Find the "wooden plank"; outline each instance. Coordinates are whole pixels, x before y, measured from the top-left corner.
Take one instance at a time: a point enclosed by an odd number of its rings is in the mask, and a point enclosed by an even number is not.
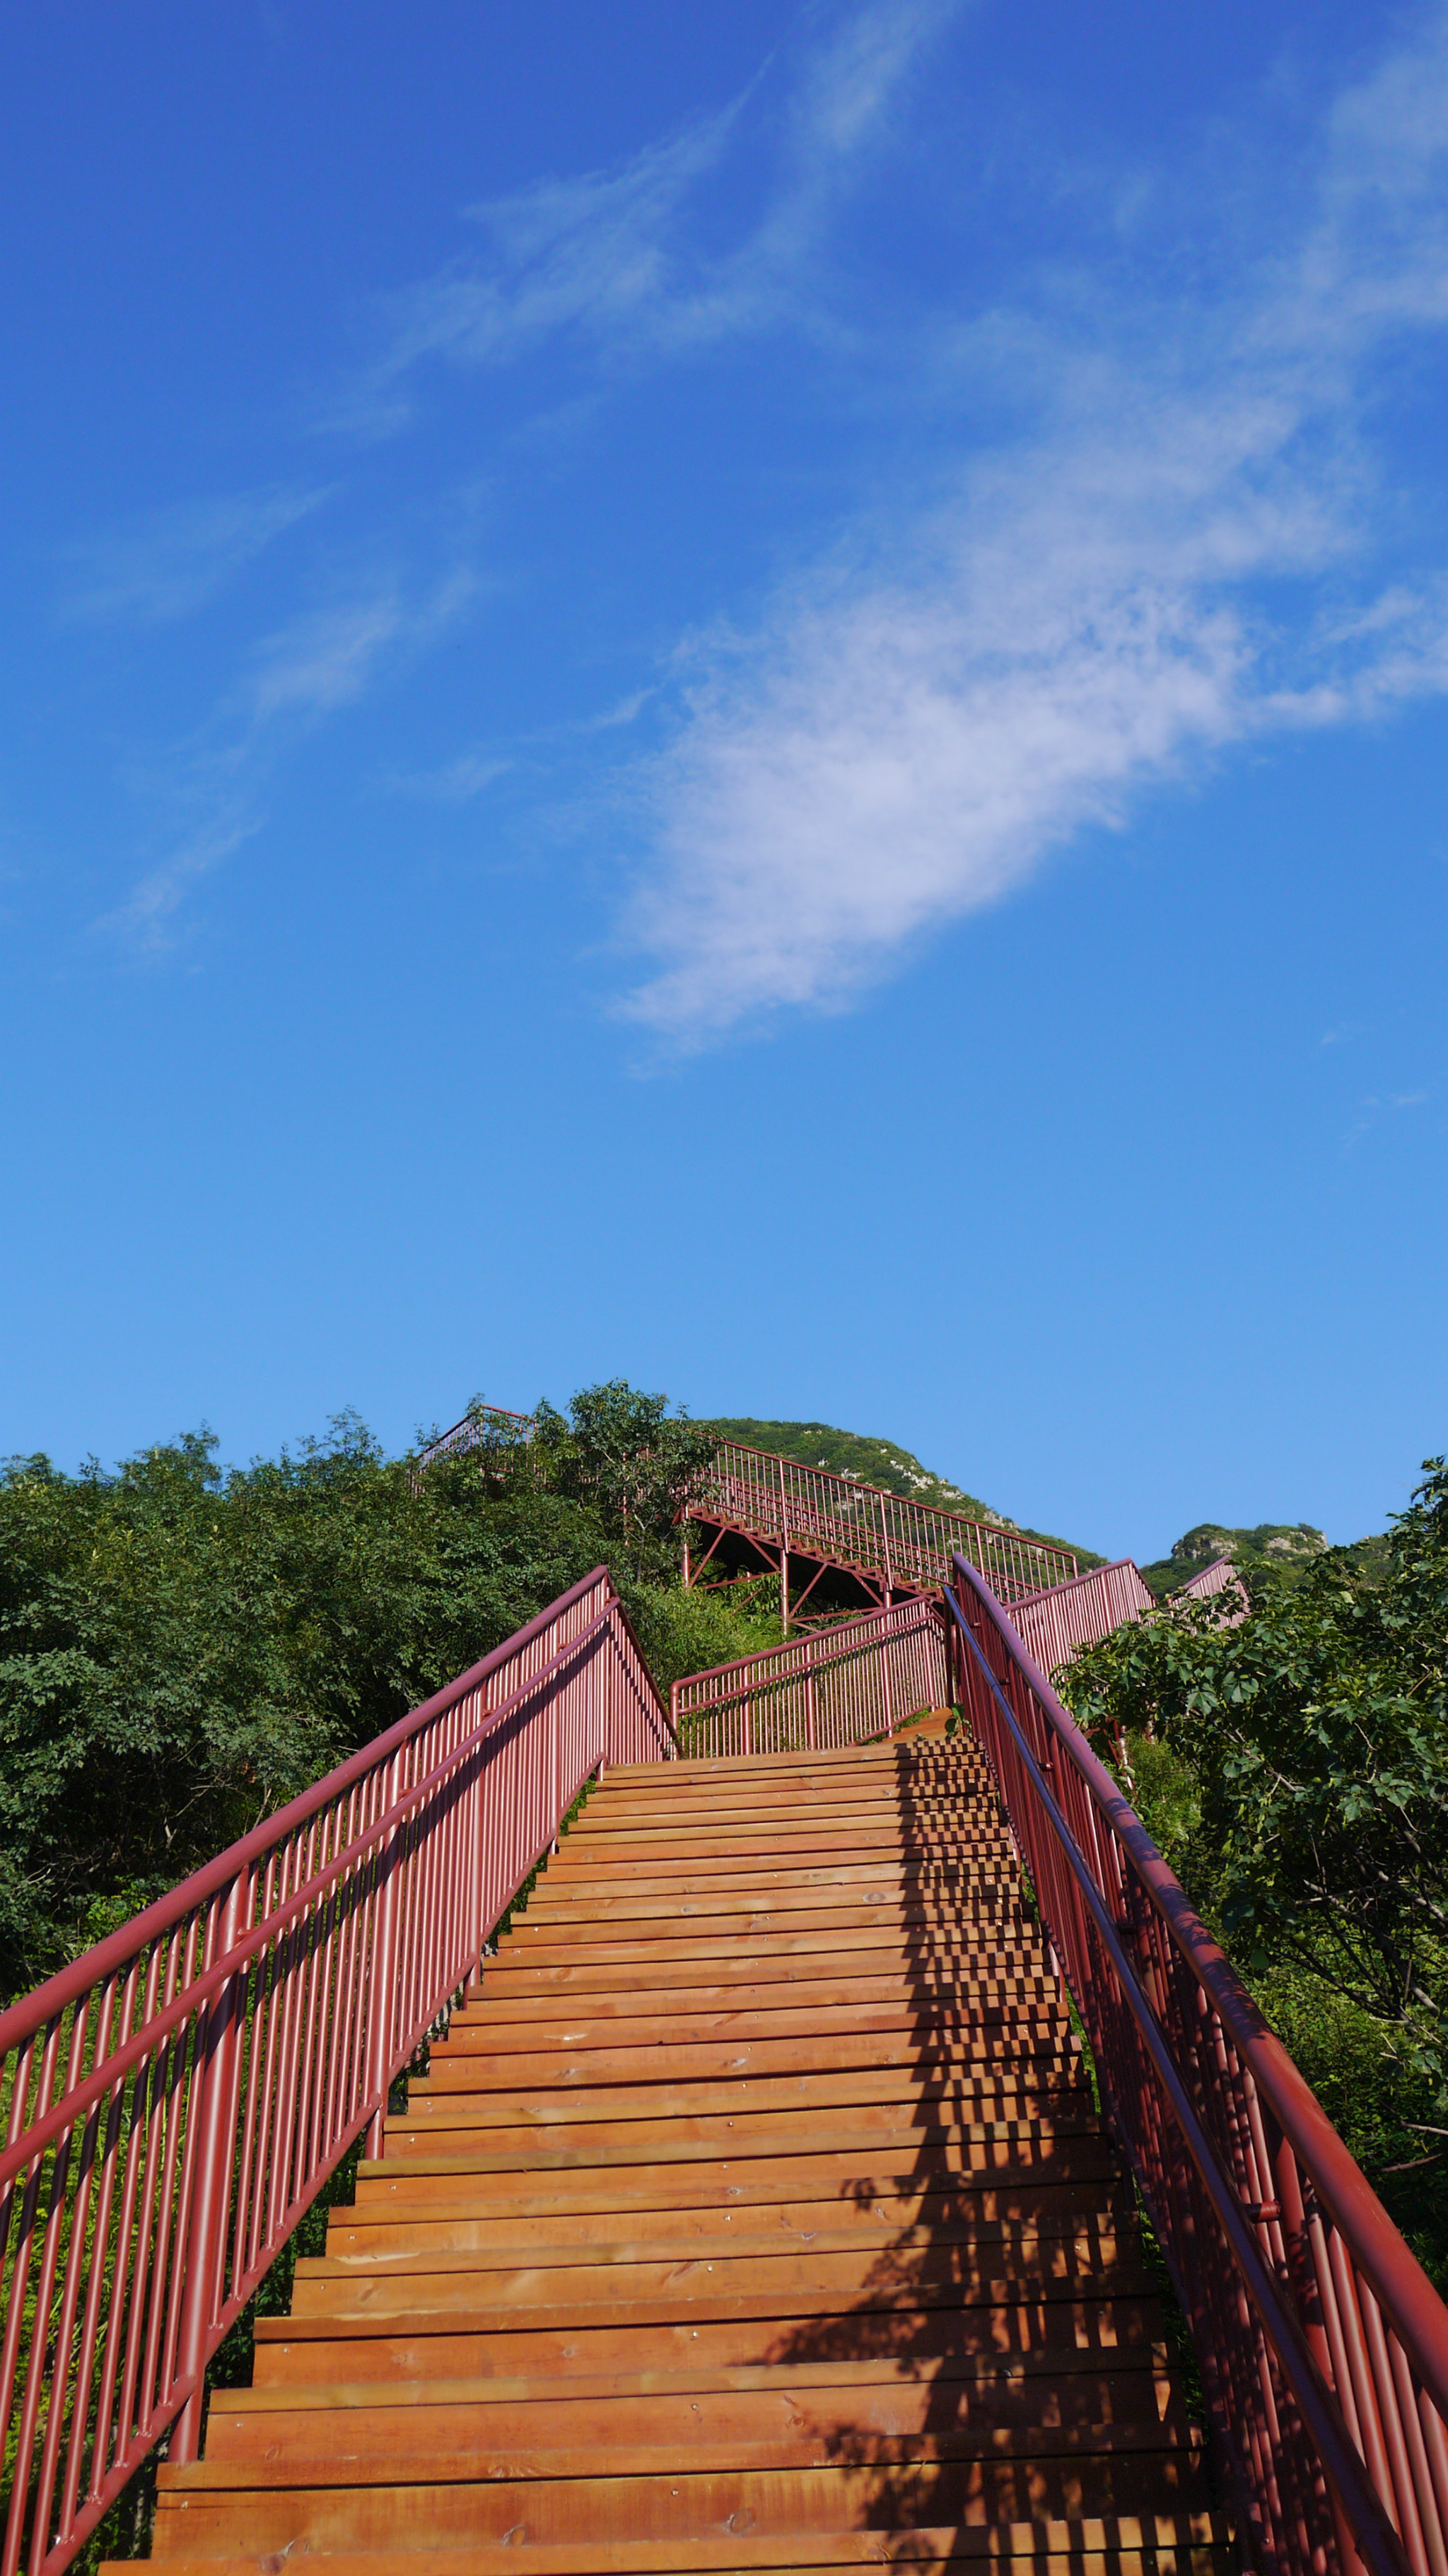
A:
[[[257,2380],[324,2385],[375,2377],[413,2381],[485,2376],[565,2376],[615,2370],[675,2372],[682,2369],[780,2366],[877,2357],[916,2372],[948,2353],[958,2360],[1034,2357],[1116,2370],[1125,2357],[1160,2344],[1164,2328],[1155,2296],[1016,2301],[1006,2308],[959,2309],[948,2302],[911,2303],[801,2319],[692,2313],[686,2318],[622,2318],[617,2310],[564,2325],[538,2314],[518,2314],[484,2328],[454,2316],[299,2316],[257,2320],[255,2354]]]
[[[547,2398],[561,2402],[570,2390],[580,2396],[680,2396],[712,2391],[844,2390],[910,2386],[923,2393],[936,2385],[943,2389],[1033,2391],[1032,2405],[1052,2405],[1065,2390],[1065,2402],[1079,2413],[1101,2371],[1097,2354],[1058,2347],[1051,2351],[1007,2355],[965,2355],[947,2349],[913,2367],[895,2356],[864,2353],[844,2359],[797,2360],[786,2364],[702,2365],[688,2360],[666,2370],[608,2369],[428,2380],[396,2378],[381,2388],[374,2377],[347,2384],[313,2376],[304,2382],[218,2391],[216,2404],[249,2414],[347,2404],[421,2407]],[[1135,2412],[1154,2404],[1159,2410],[1174,2401],[1166,2344],[1154,2344],[1118,2357],[1110,2375],[1113,2390],[1133,2386]],[[339,2359],[348,2347],[334,2346]]]
[[[815,2260],[844,2251],[875,2267],[886,2254],[902,2276],[908,2262],[953,2248],[997,2261],[1003,2246],[1023,2256],[1032,2248],[1041,2260],[1065,2247],[1068,2258],[1108,2265],[1137,2252],[1135,2220],[1070,2211],[1022,2221],[982,2219],[971,2209],[944,2216],[932,2208],[922,2220],[882,2213],[874,2225],[829,2223],[829,2213],[809,2212],[803,2225],[730,2224],[732,2213],[712,2213],[712,2224],[693,2241],[669,2230],[663,2242],[639,2224],[632,2235],[607,2233],[557,2238],[530,2229],[528,2247],[530,2269],[562,2264],[591,2268],[647,2262],[695,2265],[705,2256],[736,2264],[774,2262],[782,2247],[806,2249]],[[339,2266],[370,2277],[444,2268],[479,2277],[490,2270],[516,2269],[520,2255],[515,2231],[464,2221],[399,2223],[384,2237],[375,2230],[329,2230],[326,2256],[300,2259],[332,2276]]]
[[[1103,2221],[1098,2183],[1032,2196],[991,2194],[989,2210],[978,2205],[987,2195],[885,2195],[820,2202],[742,2200],[730,2208],[715,2202],[672,2209],[640,2208],[633,2199],[612,2208],[531,2210],[526,2218],[529,2251],[540,2258],[556,2246],[591,2248],[628,2242],[695,2246],[785,2237],[816,2244],[831,2235],[867,2236],[877,2244],[909,2243],[917,2231],[955,2231],[972,2242],[998,2241],[1031,2228],[1042,2234],[1058,2234]],[[328,2260],[381,2265],[403,2251],[505,2248],[516,2262],[521,2214],[515,2203],[499,2213],[436,2197],[430,2202],[332,2213],[325,2245]],[[1124,2193],[1105,2221],[1117,2231],[1134,2222]]]
[[[757,2544],[749,2534],[714,2545],[691,2539],[685,2560],[676,2544],[590,2542],[539,2547],[509,2542],[496,2547],[475,2544],[464,2550],[429,2549],[425,2576],[690,2576],[690,2571],[709,2570],[716,2576],[749,2576],[762,2567],[780,2571],[778,2576],[804,2576],[808,2569],[882,2564],[879,2535],[843,2533],[790,2535]],[[1048,2555],[1038,2550],[1022,2561],[1040,2576],[1240,2576],[1240,2557],[1231,2542],[1212,2546],[1183,2544],[1149,2552],[1117,2550]],[[946,2527],[932,2533],[916,2529],[891,2538],[888,2563],[922,2570],[971,2564],[967,2533]],[[383,2548],[328,2556],[328,2569],[355,2568],[360,2576],[418,2576],[415,2552]],[[270,2576],[281,2576],[280,2568],[253,2553],[243,2557],[170,2558],[175,2576]],[[133,2562],[102,2562],[102,2576],[128,2576]]]
[[[1066,2013],[1065,1999],[1043,1978],[943,1986],[936,1992],[917,1993],[902,1980],[820,1979],[773,1986],[714,1986],[670,1991],[664,2004],[646,1990],[626,1989],[600,2001],[542,1997],[479,2005],[452,2017],[449,2052],[496,2054],[537,2047],[543,2039],[561,2046],[630,2045],[659,2030],[661,2009],[669,2030],[683,2040],[715,2036],[780,2037],[816,2030],[886,2030],[1001,2021],[1030,2012]]]
[[[777,2173],[775,2159],[761,2159],[757,2178],[692,2187],[669,2170],[640,2180],[628,2175],[608,2181],[523,2178],[521,2187],[503,2193],[498,2178],[421,2174],[414,2179],[388,2168],[386,2180],[362,2185],[351,2208],[330,2212],[329,2235],[412,2220],[483,2221],[517,2231],[526,2220],[530,2242],[600,2229],[616,2236],[643,2213],[659,2233],[685,2233],[711,2225],[721,2215],[735,2222],[752,2211],[766,2212],[766,2224],[903,2225],[968,2211],[982,2223],[1023,2220],[1039,2210],[1128,2211],[1132,2194],[1104,2155],[1079,2167],[1076,2179],[999,2183],[983,2176],[927,2175],[903,2188],[861,2174],[831,2197],[819,2197],[820,2184]]]
[[[1068,2017],[1063,2007],[1048,2016],[997,2012],[896,2029],[811,2029],[781,2037],[737,2034],[693,2039],[675,2035],[665,2023],[651,2042],[586,2044],[571,2036],[565,2045],[499,2056],[485,2046],[460,2047],[437,2059],[426,2082],[428,2095],[607,2086],[619,2083],[675,2086],[692,2080],[902,2067],[918,2075],[1001,2063],[1063,2066],[1077,2054]]]

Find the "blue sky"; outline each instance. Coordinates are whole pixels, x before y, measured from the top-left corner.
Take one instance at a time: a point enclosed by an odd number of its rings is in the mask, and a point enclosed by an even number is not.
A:
[[[0,902],[5,1035],[2,1450],[113,1457],[207,1419],[239,1459],[357,1407],[391,1449],[481,1393],[514,1406],[619,1373],[704,1411],[821,1417],[897,1438],[1000,1508],[1109,1551],[1156,1555],[1192,1520],[1311,1519],[1342,1539],[1382,1523],[1447,1436],[1444,998],[1448,857],[1448,13],[1361,5],[814,5],[188,5],[17,14],[0,111],[6,242]]]

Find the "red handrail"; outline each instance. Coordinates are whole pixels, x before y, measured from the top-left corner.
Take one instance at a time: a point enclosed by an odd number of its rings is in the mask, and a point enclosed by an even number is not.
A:
[[[173,2460],[197,2457],[205,2363],[360,2130],[377,2152],[391,2082],[476,1970],[488,1932],[548,1845],[585,1780],[604,1763],[665,1758],[675,1751],[672,1729],[606,1569],[599,1568],[519,1633],[96,1948],[0,2017],[0,2274],[5,2320],[0,2347],[0,2458],[15,2461],[0,2549],[0,2576],[57,2576],[168,2426]]]
[[[988,1758],[1047,1931],[1088,2033],[1107,2111],[1133,2166],[1194,2335],[1212,2419],[1262,2566],[1309,2576],[1337,2567],[1347,2576],[1443,2576],[1448,2562],[1448,2311],[1128,1804],[974,1568],[957,1556],[947,1600],[961,1697]]]
[[[948,1681],[940,1612],[934,1603],[913,1598],[683,1678],[672,1685],[670,1712],[681,1750],[690,1756],[711,1758],[836,1747],[892,1731],[896,1723],[944,1700]]]

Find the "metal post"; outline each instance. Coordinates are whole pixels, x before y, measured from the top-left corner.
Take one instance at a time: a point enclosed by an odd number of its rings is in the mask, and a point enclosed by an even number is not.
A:
[[[780,1507],[780,1574],[781,1620],[783,1636],[787,1639],[790,1633],[790,1619],[788,1577],[788,1519],[783,1457],[779,1457],[777,1461]]]
[[[817,1748],[817,1706],[815,1668],[816,1654],[816,1644],[814,1640],[806,1640],[806,1698],[808,1747],[812,1752]]]
[[[468,1863],[469,1881],[468,1914],[468,1964],[464,1980],[465,1989],[470,1993],[478,1987],[482,1973],[483,1942],[490,1927],[482,1920],[482,1897],[485,1860],[483,1807],[486,1758],[480,1746],[473,1755],[474,1774],[469,1797]],[[478,1696],[478,1718],[482,1717],[486,1707],[487,1691],[485,1684]]]
[[[394,1996],[397,1968],[397,1873],[393,1858],[398,1846],[398,1829],[391,1829],[375,1860],[380,1882],[375,1899],[374,1927],[368,1980],[367,2093],[378,2097],[366,2133],[364,2156],[370,2161],[382,2157],[391,2073],[390,2041],[395,2019]],[[389,1763],[380,1793],[380,1811],[384,1813],[395,1803],[401,1787],[405,1751],[401,1747]]]
[[[177,2378],[197,2383],[173,2427],[168,2458],[175,2464],[189,2464],[199,2460],[204,2396],[204,2374],[210,2348],[210,2327],[221,2304],[220,2285],[230,2204],[238,2086],[248,1964],[223,1985],[208,2008],[193,2105],[195,2167],[185,2254],[185,2275],[176,2354]],[[240,1932],[246,1878],[244,1872],[233,1881],[219,1910],[215,1957],[222,1959],[234,1948]]]

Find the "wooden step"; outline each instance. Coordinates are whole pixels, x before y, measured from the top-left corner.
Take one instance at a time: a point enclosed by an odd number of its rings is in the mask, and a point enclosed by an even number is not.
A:
[[[1133,2196],[1095,2111],[1068,2005],[1022,1897],[1016,1860],[975,1752],[938,1734],[839,1753],[643,1766],[606,1776],[387,2128],[384,2157],[359,2169],[356,2207],[330,2212],[325,2255],[297,2263],[291,2316],[258,2322],[253,2386],[213,2397],[202,2463],[161,2472],[153,2550],[183,2576],[280,2575],[300,2555],[374,2576],[686,2576],[684,2572],[1018,2561],[1048,2576],[1233,2576],[1236,2555],[1167,2354],[1159,2296],[1141,2251]]]
[[[369,2250],[381,2259],[389,2230],[422,2226],[494,2232],[515,2244],[525,2222],[529,2244],[616,2240],[641,2232],[658,2241],[716,2235],[721,2226],[733,2234],[764,2231],[814,2235],[822,2228],[881,2235],[954,2222],[974,2229],[1030,2222],[1044,2227],[1110,2210],[1122,2227],[1134,2214],[1126,2193],[1104,2203],[1099,2178],[1072,2183],[905,2192],[869,2188],[826,2199],[789,2198],[781,2184],[736,2185],[669,2203],[660,2188],[644,2209],[638,2187],[519,2194],[503,2202],[458,2180],[427,2176],[410,2191],[401,2191],[393,2178],[383,2193],[360,2191],[355,2205],[329,2214],[327,2251],[337,2257]]]
[[[306,2535],[312,2549],[406,2545],[436,2547],[631,2536],[684,2543],[723,2531],[832,2532],[862,2527],[889,2532],[949,2522],[980,2528],[1009,2521],[1203,2512],[1209,2503],[1200,2466],[1184,2455],[1152,2451],[1026,2460],[930,2461],[714,2468],[694,2465],[604,2475],[540,2464],[536,2475],[466,2475],[466,2461],[447,2462],[464,2473],[385,2483],[375,2478],[290,2480],[283,2469],[264,2477],[251,2467],[204,2461],[191,2471],[161,2470],[152,2553],[277,2551]]]
[[[904,2566],[921,2571],[1010,2559],[1033,2576],[1237,2576],[1240,2564],[1225,2516],[1203,2515],[964,2527],[952,2525],[888,2533],[863,2529],[759,2536],[755,2531],[692,2537],[683,2555],[677,2542],[633,2539],[550,2544],[512,2536],[500,2544],[474,2543],[462,2549],[430,2545],[424,2563],[428,2576],[692,2576],[754,2576],[754,2571],[777,2571],[777,2576],[828,2567]],[[416,2576],[418,2557],[406,2548],[319,2550],[313,2544],[308,2555],[321,2558],[330,2576],[355,2568],[361,2576]],[[281,2576],[289,2561],[282,2551],[234,2558],[169,2556],[174,2576]],[[121,2576],[131,2562],[105,2562],[101,2576]]]

